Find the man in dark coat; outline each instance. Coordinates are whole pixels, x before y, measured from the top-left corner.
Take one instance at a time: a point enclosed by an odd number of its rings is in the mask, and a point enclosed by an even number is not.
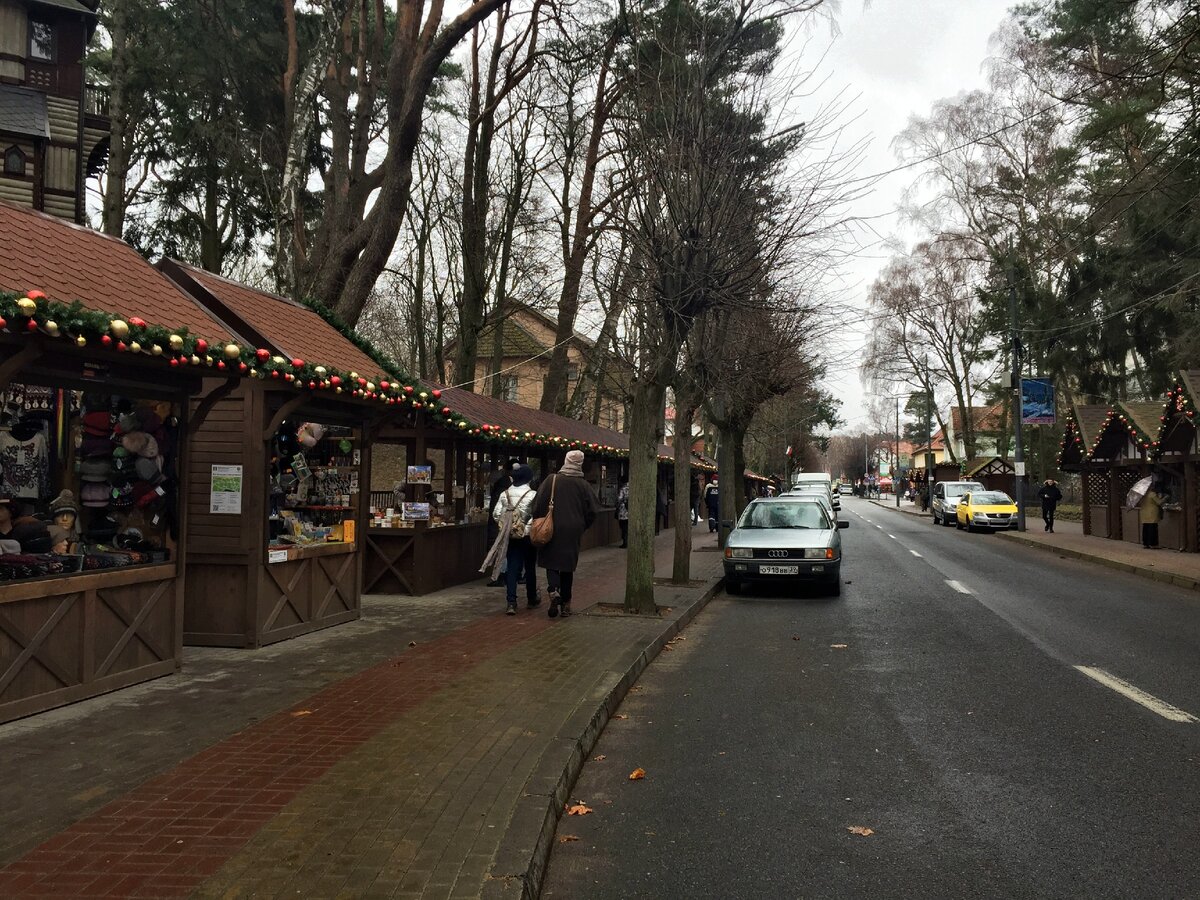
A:
[[[710,533],[717,531],[719,512],[719,489],[718,480],[715,476],[710,483],[706,486],[704,491],[703,496],[709,519],[709,529]]]
[[[532,519],[546,517],[553,495],[553,536],[549,543],[538,549],[538,564],[546,569],[549,600],[548,617],[553,618],[561,612],[564,617],[571,615],[570,604],[572,597],[573,573],[577,566],[582,535],[593,523],[597,514],[596,498],[584,477],[582,469],[584,454],[576,449],[567,453],[563,464],[559,471],[542,482],[533,503]]]
[[[1057,504],[1062,500],[1062,494],[1055,481],[1051,479],[1047,479],[1037,493],[1042,505],[1042,515],[1045,525],[1044,530],[1049,533],[1053,533],[1054,518]]]

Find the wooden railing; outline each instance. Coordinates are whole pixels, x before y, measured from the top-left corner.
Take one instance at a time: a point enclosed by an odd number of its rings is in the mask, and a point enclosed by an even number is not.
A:
[[[87,115],[108,118],[110,109],[110,92],[108,87],[89,84],[85,86],[84,103],[84,114]]]

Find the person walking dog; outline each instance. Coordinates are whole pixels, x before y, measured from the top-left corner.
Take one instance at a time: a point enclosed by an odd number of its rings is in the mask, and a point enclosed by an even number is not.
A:
[[[1042,505],[1042,515],[1045,525],[1044,530],[1049,533],[1053,533],[1054,519],[1057,505],[1062,499],[1062,493],[1053,479],[1047,479],[1037,493]]]
[[[583,474],[584,453],[578,450],[570,450],[558,472],[543,481],[533,502],[532,518],[535,538],[546,517],[552,518],[550,538],[538,549],[538,564],[546,569],[549,601],[547,614],[551,619],[561,614],[566,617],[571,615],[573,576],[578,563],[582,534],[594,523],[597,512],[597,501]]]

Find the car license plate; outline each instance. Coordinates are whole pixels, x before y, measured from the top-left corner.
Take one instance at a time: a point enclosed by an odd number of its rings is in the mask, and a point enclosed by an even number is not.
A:
[[[799,573],[799,566],[773,565],[759,565],[759,574],[772,575],[795,575]]]

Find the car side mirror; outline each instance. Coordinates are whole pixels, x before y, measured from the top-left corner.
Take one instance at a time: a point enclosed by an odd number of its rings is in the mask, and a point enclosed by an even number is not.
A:
[[[845,529],[850,527],[850,521],[840,520],[839,519],[838,526],[839,529]]]

